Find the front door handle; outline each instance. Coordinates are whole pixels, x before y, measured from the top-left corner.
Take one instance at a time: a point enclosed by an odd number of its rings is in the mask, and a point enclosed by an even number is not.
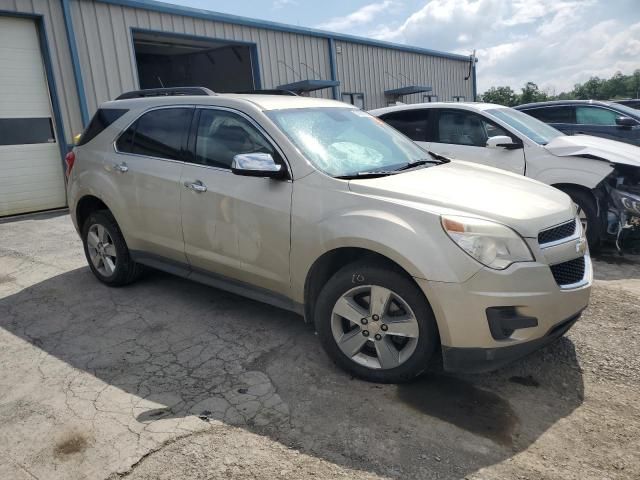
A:
[[[126,173],[129,169],[129,168],[125,162],[121,162],[120,164],[114,164],[113,167],[114,170],[119,172],[122,173]]]
[[[199,180],[194,181],[196,182],[186,182],[184,183],[185,187],[190,189],[198,193],[203,193],[207,191],[207,187]]]

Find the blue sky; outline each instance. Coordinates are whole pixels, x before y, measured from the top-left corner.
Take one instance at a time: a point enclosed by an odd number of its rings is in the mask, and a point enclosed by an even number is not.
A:
[[[640,0],[338,0],[237,0],[233,2],[218,0],[169,0],[170,3],[303,26],[312,27],[440,50],[468,54],[477,49],[479,92],[493,85],[508,85],[517,90],[527,81],[533,81],[551,93],[571,89],[576,82],[583,82],[593,75],[607,77],[619,70],[627,74],[640,67]]]

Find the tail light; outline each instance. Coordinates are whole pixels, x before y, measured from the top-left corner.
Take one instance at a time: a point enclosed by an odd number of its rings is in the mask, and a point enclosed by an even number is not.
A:
[[[75,154],[72,150],[65,156],[66,170],[66,178],[68,179],[70,175],[76,159]]]

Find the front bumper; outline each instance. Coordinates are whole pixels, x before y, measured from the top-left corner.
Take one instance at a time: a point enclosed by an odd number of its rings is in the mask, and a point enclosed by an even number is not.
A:
[[[466,282],[460,283],[448,283],[416,279],[431,304],[438,325],[443,354],[444,368],[449,371],[477,372],[491,370],[540,348],[566,332],[577,319],[588,304],[592,281],[592,266],[587,252],[585,256],[587,266],[583,280],[571,288],[561,288],[556,282],[548,264],[540,262],[517,263],[502,271],[484,268]],[[503,336],[496,335],[495,328],[491,327],[488,313],[496,307],[503,307],[517,318],[520,325],[512,331]]]
[[[556,340],[567,332],[579,318],[582,312],[580,312],[557,324],[543,337],[533,340],[513,345],[496,348],[470,348],[442,347],[443,363],[445,370],[452,372],[477,373],[492,371],[516,360],[526,356]]]

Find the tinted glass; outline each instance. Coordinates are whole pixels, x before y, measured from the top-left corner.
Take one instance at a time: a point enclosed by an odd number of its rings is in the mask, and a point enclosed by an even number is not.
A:
[[[243,153],[269,153],[277,160],[277,152],[261,133],[246,119],[236,114],[220,110],[202,109],[200,116],[196,139],[196,163],[230,169],[234,156]]]
[[[306,158],[320,170],[332,176],[348,176],[360,173],[392,169],[429,157],[427,153],[410,140],[382,121],[360,110],[351,108],[307,108],[299,109],[272,110],[266,113],[299,149]]]
[[[398,130],[405,135],[415,141],[427,141],[427,132],[428,118],[429,114],[428,110],[406,110],[408,111],[395,112],[387,114],[381,117],[387,123]]]
[[[505,130],[480,116],[472,112],[462,111],[449,111],[445,110],[440,112],[438,120],[438,129],[437,142],[442,143],[472,146],[484,147],[489,137],[504,135],[509,136]]]
[[[575,123],[575,111],[574,107],[566,106],[559,106],[557,107],[545,107],[523,110],[523,112],[546,123],[560,123],[571,124]]]
[[[10,145],[33,144],[52,143],[56,143],[52,122],[50,118],[5,118],[0,120],[0,145]]]
[[[616,119],[620,114],[611,110],[595,107],[588,107],[578,106],[576,109],[576,120],[578,124],[587,125],[616,125]]]
[[[191,118],[192,108],[166,108],[151,111],[139,118],[118,140],[116,145],[119,151],[173,160],[181,160],[182,141]]]
[[[98,135],[105,129],[128,111],[127,109],[99,109],[94,116],[78,143],[79,146],[86,144]]]
[[[565,135],[558,130],[535,118],[520,111],[509,108],[497,108],[483,111],[485,114],[495,118],[507,124],[521,134],[527,137],[538,144],[545,145],[555,138]]]

